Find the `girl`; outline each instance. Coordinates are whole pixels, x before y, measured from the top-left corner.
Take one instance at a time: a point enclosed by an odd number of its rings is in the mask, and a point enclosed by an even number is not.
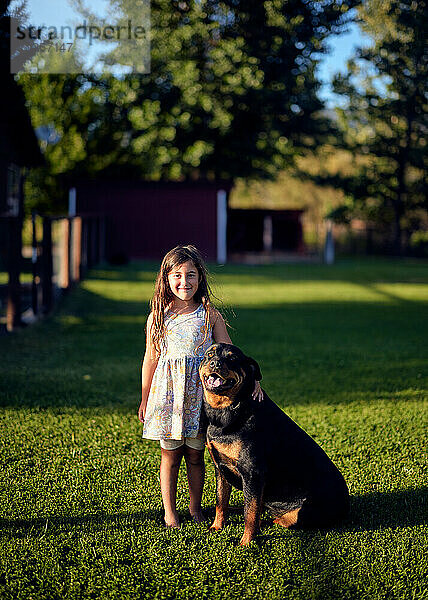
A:
[[[175,247],[164,257],[157,278],[146,329],[146,350],[142,366],[142,399],[138,413],[139,420],[144,423],[143,438],[160,440],[161,452],[160,483],[167,527],[179,528],[180,524],[176,506],[177,477],[183,455],[186,463],[190,500],[190,513],[197,524],[204,520],[201,508],[205,469],[203,456],[205,440],[204,432],[200,430],[200,416],[203,397],[203,390],[198,371],[204,352],[213,342],[231,343],[224,319],[211,303],[206,267],[200,253],[193,245]],[[262,395],[258,381],[253,396],[259,400]]]

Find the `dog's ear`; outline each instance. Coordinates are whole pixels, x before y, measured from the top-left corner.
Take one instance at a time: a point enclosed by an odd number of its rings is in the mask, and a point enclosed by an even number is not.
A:
[[[258,364],[255,360],[249,357],[247,357],[248,362],[254,374],[255,380],[260,381],[261,381],[262,377],[259,365]]]

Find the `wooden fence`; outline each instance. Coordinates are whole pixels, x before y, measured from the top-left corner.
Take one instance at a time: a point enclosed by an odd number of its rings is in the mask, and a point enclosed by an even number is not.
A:
[[[3,262],[8,273],[8,282],[0,286],[0,296],[6,307],[6,330],[11,331],[16,327],[22,325],[22,312],[30,312],[32,317],[48,314],[62,294],[84,277],[87,270],[105,260],[106,219],[97,215],[90,215],[70,217],[66,216],[49,216],[32,214],[32,243],[31,256],[32,270],[31,283],[20,283],[20,275],[22,264],[21,231],[19,221],[10,217],[1,220],[2,230],[8,238],[3,246]]]

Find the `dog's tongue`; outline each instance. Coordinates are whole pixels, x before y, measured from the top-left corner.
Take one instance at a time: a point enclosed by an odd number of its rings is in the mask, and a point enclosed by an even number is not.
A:
[[[222,380],[219,377],[210,375],[207,380],[207,384],[211,387],[215,387],[214,388],[219,386],[222,384]]]

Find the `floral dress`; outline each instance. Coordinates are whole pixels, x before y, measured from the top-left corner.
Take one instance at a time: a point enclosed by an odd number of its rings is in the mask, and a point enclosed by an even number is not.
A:
[[[201,303],[192,313],[176,315],[171,312],[167,313],[165,321],[166,337],[152,381],[147,404],[143,433],[143,438],[154,439],[182,439],[186,437],[197,437],[199,430],[201,409],[203,398],[203,390],[198,370],[206,350],[213,342],[211,327],[208,323],[208,331],[205,341],[205,309]]]

